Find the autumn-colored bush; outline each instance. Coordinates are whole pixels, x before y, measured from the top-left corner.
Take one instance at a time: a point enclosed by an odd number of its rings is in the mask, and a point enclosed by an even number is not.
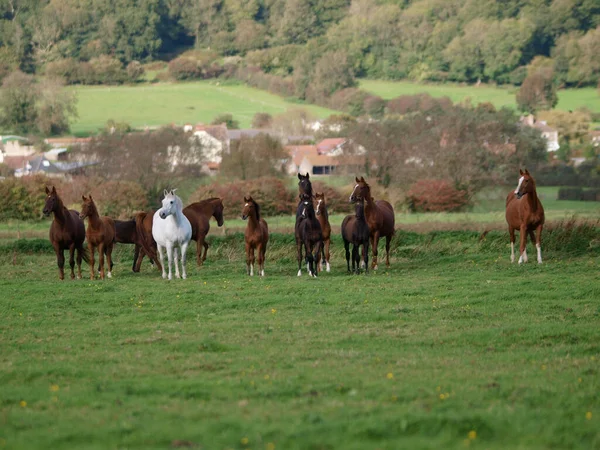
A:
[[[202,74],[202,70],[200,66],[196,60],[190,58],[184,57],[179,57],[169,62],[168,69],[169,73],[174,79],[179,80],[185,80],[201,78]]]
[[[261,213],[265,216],[271,216],[291,214],[295,214],[296,200],[297,196],[293,191],[289,190],[284,182],[280,179],[272,177],[242,181],[241,180],[223,184],[216,183],[209,185],[200,187],[190,198],[190,203],[212,197],[219,197],[223,199],[224,207],[224,216],[227,218],[239,217],[241,213],[244,201],[244,196],[251,195],[256,202],[260,205]]]
[[[313,192],[325,193],[325,201],[327,208],[329,214],[338,213],[344,213],[348,214],[354,212],[354,206],[349,201],[349,199],[352,189],[337,189],[317,181],[312,182]]]
[[[424,179],[418,181],[412,185],[407,195],[407,200],[409,209],[420,212],[448,212],[460,210],[468,204],[468,197],[466,191],[456,189],[446,180]]]

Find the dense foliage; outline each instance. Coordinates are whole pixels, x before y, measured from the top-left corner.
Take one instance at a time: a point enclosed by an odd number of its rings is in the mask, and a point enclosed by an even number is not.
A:
[[[17,68],[27,72],[41,71],[64,60],[86,62],[84,70],[95,71],[92,61],[109,57],[120,64],[113,69],[126,75],[125,67],[133,61],[146,61],[171,55],[185,48],[208,48],[222,56],[245,55],[249,65],[259,66],[264,72],[283,77],[293,74],[296,95],[305,98],[352,86],[354,76],[392,79],[478,81],[521,84],[526,66],[538,55],[551,57],[558,82],[570,85],[595,85],[600,71],[598,47],[600,40],[600,4],[595,0],[508,0],[504,1],[424,0],[385,1],[351,0],[178,0],[0,0],[0,77]],[[312,81],[310,92],[306,92],[308,79]]]

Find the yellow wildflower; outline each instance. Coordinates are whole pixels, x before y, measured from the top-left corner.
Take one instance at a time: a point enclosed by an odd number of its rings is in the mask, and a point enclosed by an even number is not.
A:
[[[471,441],[472,440],[476,439],[477,435],[477,434],[475,430],[471,430],[468,434],[468,437]]]
[[[591,411],[587,411],[585,416],[587,420],[591,420],[592,418],[592,413]]]
[[[50,386],[50,391],[55,392],[59,391],[60,388],[59,387],[57,384],[54,384]]]
[[[391,372],[387,374],[387,379],[391,379],[390,380],[394,378],[393,372],[392,374]]]
[[[19,403],[22,408],[23,406],[23,408],[27,406],[27,402],[23,400],[21,401],[19,402],[21,403]]]
[[[249,441],[248,437],[243,437],[240,441],[242,445],[246,445],[250,442]]]

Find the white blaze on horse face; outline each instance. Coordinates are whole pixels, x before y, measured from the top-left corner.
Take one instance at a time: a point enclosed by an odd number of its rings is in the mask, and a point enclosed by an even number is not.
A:
[[[523,176],[519,179],[518,184],[518,185],[515,191],[514,190],[514,194],[518,194],[519,190],[524,179],[524,176]]]
[[[316,215],[320,215],[320,208],[322,201],[323,200],[318,200],[317,205],[316,212],[315,210]]]
[[[360,186],[357,184],[353,190],[351,196],[349,197],[349,201],[352,202],[352,197],[353,199],[356,189]]]

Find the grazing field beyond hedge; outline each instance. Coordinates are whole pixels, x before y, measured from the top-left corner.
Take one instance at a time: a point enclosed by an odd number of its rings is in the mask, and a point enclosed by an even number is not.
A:
[[[598,448],[600,444],[600,339],[599,229],[597,225],[567,222],[547,234],[544,264],[510,265],[506,233],[457,231],[426,233],[398,232],[393,244],[392,267],[360,276],[347,275],[340,238],[334,237],[332,271],[314,279],[297,276],[292,234],[273,234],[267,256],[265,279],[245,276],[242,233],[212,238],[206,265],[199,269],[190,257],[187,280],[166,281],[146,262],[138,275],[130,271],[132,247],[118,245],[113,280],[58,280],[55,258],[45,239],[4,240],[0,247],[0,316],[0,374],[0,447],[13,449],[62,448],[346,449],[449,448]]]
[[[71,125],[71,130],[78,134],[94,133],[104,128],[108,120],[127,123],[133,127],[140,128],[147,126],[162,126],[172,124],[182,125],[186,123],[209,123],[220,114],[231,113],[243,128],[249,128],[255,113],[265,112],[275,116],[292,109],[305,109],[318,118],[323,118],[335,113],[335,111],[316,106],[291,103],[278,96],[240,84],[221,85],[213,80],[200,82],[147,84],[139,86],[125,86],[95,87],[81,86],[72,88],[77,94],[78,100],[77,107],[79,116]]]

